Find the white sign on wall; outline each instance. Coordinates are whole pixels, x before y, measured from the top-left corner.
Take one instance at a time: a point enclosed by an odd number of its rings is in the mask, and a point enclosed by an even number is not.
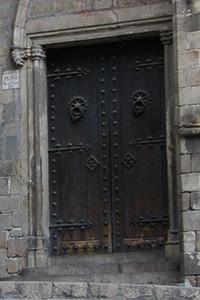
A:
[[[4,71],[2,74],[2,90],[5,90],[16,89],[20,88],[20,81],[19,70],[10,70],[8,71]]]

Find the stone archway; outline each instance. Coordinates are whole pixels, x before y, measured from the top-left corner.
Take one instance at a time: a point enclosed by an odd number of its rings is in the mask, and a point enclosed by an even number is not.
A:
[[[21,91],[22,102],[27,108],[26,114],[31,111],[28,117],[28,127],[23,129],[27,137],[29,148],[28,157],[29,179],[28,177],[29,191],[29,245],[28,266],[41,266],[47,264],[47,245],[49,237],[48,220],[49,213],[48,208],[48,164],[46,159],[47,147],[47,142],[46,83],[45,50],[49,45],[73,43],[81,42],[83,44],[92,40],[96,41],[99,39],[119,39],[124,36],[131,37],[149,30],[150,34],[159,34],[165,48],[165,61],[166,71],[165,78],[167,106],[167,112],[169,118],[172,109],[170,102],[173,102],[173,91],[171,79],[171,73],[173,69],[170,67],[172,60],[173,51],[172,46],[171,20],[165,19],[161,22],[153,23],[147,21],[144,25],[132,22],[126,26],[122,23],[105,24],[105,23],[92,26],[88,29],[86,20],[81,34],[76,30],[72,29],[66,30],[66,29],[55,31],[50,27],[47,34],[31,32],[27,36],[26,29],[27,12],[31,0],[21,0],[18,5],[13,32],[13,37],[12,56],[14,64],[18,67],[22,67],[21,71],[23,79],[23,85]],[[168,154],[169,162],[168,170],[169,174],[169,205],[170,227],[167,246],[169,256],[173,255],[174,249],[178,245],[177,232],[177,214],[176,201],[174,182],[174,173],[172,165],[173,155],[170,151]],[[168,133],[174,120],[168,118]],[[172,138],[169,133],[167,144],[173,144]],[[48,23],[44,26],[48,27]]]

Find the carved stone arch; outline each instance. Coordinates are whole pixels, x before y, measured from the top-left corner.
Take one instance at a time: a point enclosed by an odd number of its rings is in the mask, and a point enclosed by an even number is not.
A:
[[[18,5],[14,23],[13,31],[12,50],[11,54],[14,64],[19,67],[22,67],[26,58],[28,57],[28,49],[26,49],[26,39],[25,26],[26,22],[27,10],[31,0],[20,0],[19,4]]]
[[[27,10],[31,0],[20,0],[18,5],[15,19],[13,31],[13,43],[12,41],[13,47],[19,47],[21,48],[26,47],[25,32],[25,27],[27,12]]]

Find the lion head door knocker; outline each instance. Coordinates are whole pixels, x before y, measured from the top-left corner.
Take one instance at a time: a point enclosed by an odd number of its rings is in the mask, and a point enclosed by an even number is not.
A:
[[[82,118],[86,116],[86,113],[88,105],[87,101],[82,97],[78,96],[74,96],[68,103],[68,109],[70,113],[70,115],[73,121],[78,125],[82,120]]]
[[[147,108],[150,102],[150,97],[148,93],[146,91],[142,90],[136,90],[131,96],[131,98],[130,103],[134,114],[138,117],[143,116],[147,110]]]

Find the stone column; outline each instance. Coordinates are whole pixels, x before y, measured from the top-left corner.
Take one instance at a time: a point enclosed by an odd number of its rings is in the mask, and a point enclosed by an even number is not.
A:
[[[179,249],[178,226],[178,220],[177,197],[177,192],[176,169],[176,145],[175,114],[174,91],[174,81],[173,50],[173,34],[172,30],[164,30],[160,32],[160,39],[164,46],[164,57],[165,79],[165,90],[166,112],[166,130],[167,136],[166,143],[168,171],[168,190],[169,212],[169,222],[168,239],[165,248],[166,257],[172,259],[179,260]]]
[[[28,256],[28,267],[39,267],[47,265],[47,238],[43,232],[48,232],[47,227],[47,223],[48,209],[45,208],[46,198],[48,183],[45,165],[48,165],[47,144],[47,133],[46,100],[46,86],[45,59],[45,50],[40,46],[33,46],[30,50],[30,57],[32,61],[33,89],[31,110],[32,108],[32,131],[32,146],[33,144],[31,164],[30,166],[31,172],[31,185],[30,208],[30,230]]]

